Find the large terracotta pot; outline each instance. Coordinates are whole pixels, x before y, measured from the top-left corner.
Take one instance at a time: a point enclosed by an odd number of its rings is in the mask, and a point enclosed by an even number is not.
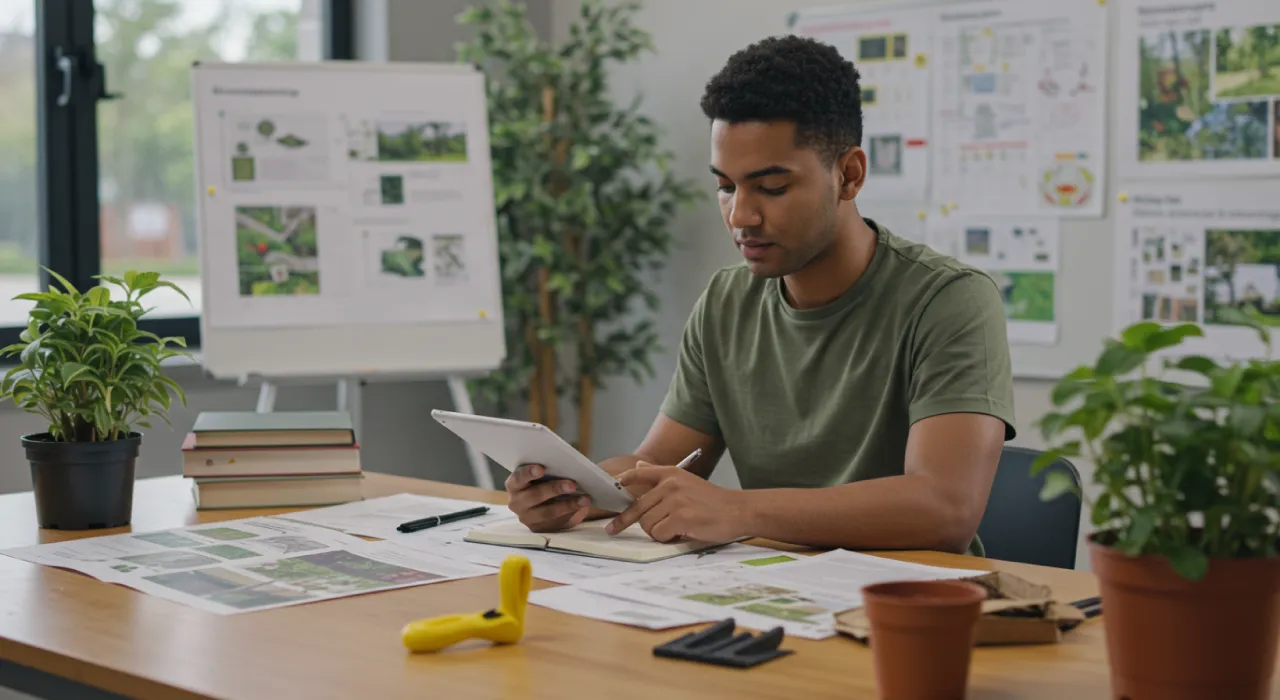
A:
[[[1267,700],[1277,653],[1277,633],[1280,628],[1280,557],[1244,559],[1211,559],[1207,575],[1194,583],[1181,577],[1162,556],[1150,555],[1130,557],[1097,541],[1097,534],[1088,540],[1093,571],[1099,577],[1113,698],[1121,700]]]

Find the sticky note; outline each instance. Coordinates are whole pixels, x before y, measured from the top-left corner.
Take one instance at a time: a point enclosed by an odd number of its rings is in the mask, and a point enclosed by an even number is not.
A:
[[[480,319],[484,319],[487,318],[487,312],[482,309],[478,311],[478,315]]]
[[[927,64],[927,56],[923,53],[918,53],[915,57],[915,63],[916,67],[921,68],[925,67]]]
[[[208,186],[207,191],[208,195],[211,196],[215,195],[216,190],[214,186]]]
[[[920,220],[924,220],[927,216],[926,210],[918,210],[917,217]]]
[[[1128,201],[1128,197],[1127,193],[1124,192],[1120,192],[1118,196],[1118,200],[1121,202],[1126,202]]]

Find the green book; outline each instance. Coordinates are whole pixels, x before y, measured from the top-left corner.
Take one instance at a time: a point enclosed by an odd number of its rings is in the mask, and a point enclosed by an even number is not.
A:
[[[195,448],[226,447],[288,447],[334,445],[355,445],[355,437],[351,416],[345,411],[278,411],[261,413],[253,411],[207,411],[199,414],[192,430],[195,436]]]

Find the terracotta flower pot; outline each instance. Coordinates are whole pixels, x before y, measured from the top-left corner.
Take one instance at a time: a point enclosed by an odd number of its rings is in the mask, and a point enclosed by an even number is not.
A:
[[[871,631],[870,641],[879,695],[882,700],[934,700],[941,698],[957,700],[965,696],[977,623],[986,591],[976,584],[960,581],[903,581],[871,585],[863,589],[864,604]]]
[[[1277,633],[1280,628],[1280,557],[1247,559],[1211,559],[1205,578],[1194,582],[1182,578],[1162,556],[1146,555],[1131,557],[1089,538],[1092,569],[1099,576],[1113,698],[1129,700],[1200,700],[1207,698],[1262,700],[1269,697],[1277,650]]]

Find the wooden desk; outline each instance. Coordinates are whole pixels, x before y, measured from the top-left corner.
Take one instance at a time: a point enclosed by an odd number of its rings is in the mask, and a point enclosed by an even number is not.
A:
[[[131,697],[264,699],[291,698],[548,698],[606,697],[674,700],[678,698],[875,698],[871,651],[843,637],[818,642],[788,638],[783,644],[797,653],[746,671],[652,657],[652,647],[685,631],[652,632],[568,615],[530,605],[525,639],[518,645],[494,648],[483,642],[469,642],[437,655],[412,655],[401,646],[398,630],[408,620],[435,615],[483,610],[497,603],[496,577],[489,576],[230,616],[211,614],[82,575],[0,556],[0,659]],[[1106,698],[1108,682],[1101,620],[1097,618],[1076,629],[1059,645],[975,649],[969,698]],[[177,477],[139,480],[135,496],[133,528],[141,532],[282,511],[195,511],[187,481]],[[1050,584],[1064,600],[1097,595],[1092,574],[917,551],[886,556],[935,565],[1008,570]],[[0,496],[0,548],[126,531],[56,532],[37,529],[31,493]],[[408,492],[505,503],[504,493],[369,473],[365,489],[368,497]],[[534,588],[554,585],[535,580]]]

